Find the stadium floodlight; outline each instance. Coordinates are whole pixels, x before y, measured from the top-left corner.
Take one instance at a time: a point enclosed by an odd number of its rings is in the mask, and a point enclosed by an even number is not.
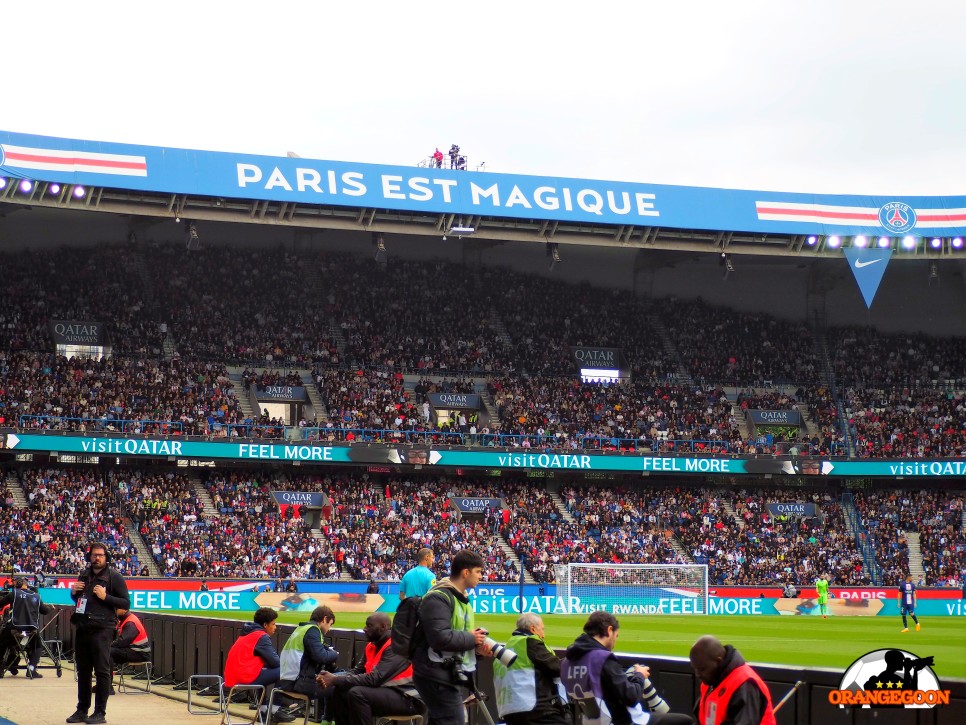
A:
[[[838,248],[841,242],[840,237],[836,235],[831,235],[833,236],[828,237],[827,243],[829,247],[834,248]]]
[[[818,240],[816,236],[812,235],[808,236],[806,241],[809,246],[814,246],[816,245]]]
[[[930,245],[933,249],[937,249],[941,248],[942,244],[942,242],[941,238],[933,238],[930,243]]]
[[[867,246],[867,238],[863,235],[859,235],[854,238],[853,243],[855,247],[863,248]]]
[[[54,183],[48,187],[49,194],[59,194],[61,190],[60,184]]]
[[[960,237],[954,237],[951,242],[951,246],[956,249],[961,249],[963,246],[963,239]]]
[[[904,249],[911,250],[917,247],[917,240],[914,236],[910,235],[906,235],[902,241],[902,245]]]
[[[23,179],[20,183],[20,188],[22,192],[26,193],[30,192],[33,188],[33,183],[28,179]]]
[[[613,564],[570,563],[556,566],[558,608],[569,614],[585,614],[599,609],[615,614],[671,614],[704,615],[709,613],[708,581],[707,565],[683,564]]]
[[[878,243],[879,248],[888,248],[891,244],[890,238],[884,236],[879,238]]]
[[[85,187],[78,185],[74,187],[73,194],[76,198],[83,198],[86,193]]]
[[[6,178],[0,177],[0,189],[4,189],[6,187],[7,183],[7,182]]]

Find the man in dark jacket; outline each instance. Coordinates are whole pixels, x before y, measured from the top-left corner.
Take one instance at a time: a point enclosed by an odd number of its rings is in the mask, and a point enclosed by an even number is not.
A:
[[[649,668],[638,664],[626,671],[613,653],[619,634],[619,621],[611,613],[596,611],[590,615],[583,629],[584,633],[567,649],[561,668],[562,680],[569,698],[575,700],[593,697],[602,715],[606,715],[614,725],[687,725],[693,722],[689,715],[670,713],[652,713],[643,702],[648,689]]]
[[[97,724],[106,722],[106,707],[112,685],[110,650],[116,627],[116,609],[130,610],[129,592],[123,576],[110,565],[108,548],[104,543],[94,542],[88,548],[87,554],[89,565],[71,586],[71,597],[75,603],[75,611],[70,620],[76,629],[74,646],[78,691],[77,710],[67,719],[68,723],[86,723]],[[96,686],[94,694],[94,712],[88,717],[87,712],[91,704],[92,675],[96,675]]]
[[[254,613],[253,622],[245,625],[240,636],[232,646],[226,658],[224,677],[224,686],[229,689],[237,684],[252,684],[265,686],[264,700],[267,701],[280,676],[280,659],[272,640],[276,629],[278,614],[273,608],[261,607]],[[290,713],[277,709],[271,715],[276,722],[291,722],[295,719]],[[263,715],[268,705],[262,705]]]
[[[419,630],[414,633],[413,678],[415,686],[428,709],[428,725],[463,725],[465,721],[463,702],[466,695],[463,689],[471,685],[476,669],[476,654],[490,654],[484,643],[487,636],[486,630],[475,627],[473,611],[466,593],[482,579],[483,559],[478,553],[463,549],[452,558],[450,577],[441,580],[422,598],[419,609]]]
[[[698,639],[690,651],[690,663],[697,677],[701,680],[700,697],[695,709],[700,724],[707,722],[710,715],[715,725],[774,725],[776,721],[774,715],[770,692],[760,677],[745,661],[740,653],[731,645],[724,646],[716,637],[707,635]],[[719,716],[723,710],[724,718]]]
[[[335,687],[332,703],[332,714],[337,725],[370,725],[375,717],[390,715],[413,715],[422,713],[424,708],[412,683],[412,664],[391,649],[391,619],[384,613],[374,613],[367,618],[364,633],[367,640],[364,663],[344,674],[321,673],[318,677],[318,682],[325,687]]]
[[[500,715],[508,725],[568,725],[571,721],[557,687],[560,675],[561,661],[544,641],[545,632],[543,620],[535,613],[523,613],[516,622],[516,629],[506,643],[506,647],[517,655],[516,660],[508,667],[498,660],[494,662],[495,687]]]
[[[339,652],[326,644],[324,639],[335,622],[335,615],[328,606],[318,606],[313,611],[308,622],[301,623],[290,636],[282,650],[280,680],[278,685],[281,689],[303,693],[314,699],[322,698],[324,693],[317,683],[316,677],[324,667],[334,665],[338,659]]]

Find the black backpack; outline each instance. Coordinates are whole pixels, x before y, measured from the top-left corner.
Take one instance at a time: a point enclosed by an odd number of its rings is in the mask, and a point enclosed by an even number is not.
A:
[[[424,637],[420,627],[419,610],[423,597],[417,596],[411,596],[401,601],[394,616],[391,631],[391,648],[393,652],[407,659],[411,659],[417,647],[417,643]],[[444,592],[444,596],[449,603],[453,604],[452,596]]]

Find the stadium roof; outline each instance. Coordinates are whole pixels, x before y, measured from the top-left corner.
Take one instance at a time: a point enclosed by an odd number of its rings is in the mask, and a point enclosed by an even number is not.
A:
[[[0,202],[8,205],[88,210],[127,215],[431,236],[451,234],[481,240],[592,245],[699,252],[836,257],[849,247],[896,250],[897,257],[966,258],[966,197],[894,197],[766,192],[515,175],[436,168],[406,167],[164,148],[47,137],[0,131]]]

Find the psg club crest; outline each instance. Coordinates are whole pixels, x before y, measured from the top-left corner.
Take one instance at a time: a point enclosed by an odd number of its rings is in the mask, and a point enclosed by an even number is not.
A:
[[[894,234],[902,234],[910,230],[915,227],[917,221],[917,217],[914,209],[907,204],[900,202],[891,202],[884,205],[879,209],[878,216],[880,225]]]

